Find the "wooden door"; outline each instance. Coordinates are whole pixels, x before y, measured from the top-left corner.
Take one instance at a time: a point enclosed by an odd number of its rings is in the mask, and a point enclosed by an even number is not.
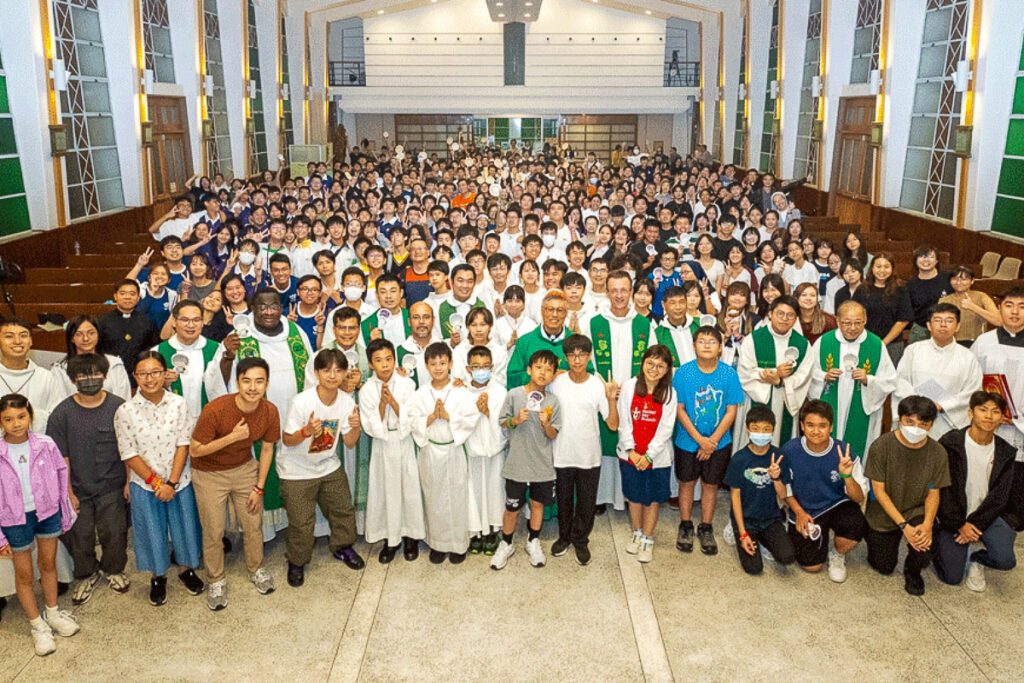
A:
[[[188,124],[184,97],[159,97],[149,96],[148,101],[151,120],[153,124],[152,173],[153,202],[156,213],[168,210],[175,197],[186,192],[186,181],[193,175]]]
[[[871,203],[876,149],[870,145],[871,127],[875,114],[875,96],[841,98],[840,103],[831,177],[831,189],[829,201],[829,213],[838,216],[840,224],[859,224],[863,232],[869,231],[871,223]]]

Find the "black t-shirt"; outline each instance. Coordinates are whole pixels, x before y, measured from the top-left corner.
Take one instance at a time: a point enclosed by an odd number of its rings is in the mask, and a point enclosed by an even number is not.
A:
[[[671,210],[675,217],[688,216],[692,222],[693,216],[693,212],[689,203],[685,199],[678,203],[673,200],[664,205]]]
[[[767,453],[759,456],[753,453],[748,446],[733,454],[724,478],[724,483],[730,487],[739,490],[743,509],[744,525],[747,530],[759,530],[782,518],[782,513],[768,469],[772,456],[781,461],[781,454],[774,446],[770,446]],[[780,477],[784,484],[789,483],[791,476],[789,467],[782,467]]]
[[[742,243],[734,237],[724,240],[714,234],[711,238],[714,248],[712,252],[712,257],[718,260],[727,261],[728,253],[731,248],[735,245],[742,249]]]
[[[69,461],[72,490],[81,501],[123,489],[127,479],[125,465],[121,460],[114,428],[114,414],[124,400],[108,392],[102,404],[94,408],[87,408],[78,404],[73,396],[67,398],[54,409],[48,420],[46,434],[54,440],[62,454]]]
[[[930,309],[944,296],[952,291],[949,273],[940,271],[935,277],[923,280],[915,276],[906,283],[905,288],[909,297],[913,313],[912,321],[919,325],[926,326],[929,316]]]
[[[880,337],[884,338],[896,322],[911,322],[913,318],[913,313],[908,295],[905,288],[900,287],[891,295],[886,295],[883,288],[867,285],[861,285],[852,298],[864,306],[867,320],[866,329]]]

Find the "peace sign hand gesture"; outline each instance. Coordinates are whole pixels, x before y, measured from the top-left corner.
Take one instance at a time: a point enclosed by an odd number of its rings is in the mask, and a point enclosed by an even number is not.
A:
[[[774,453],[770,453],[770,464],[768,468],[768,475],[774,480],[781,478],[781,464],[783,456],[779,454],[777,459]]]
[[[846,443],[845,452],[839,449],[839,463],[838,468],[841,475],[851,475],[854,468],[854,463],[850,456],[850,445]]]
[[[150,259],[155,251],[151,248],[148,248],[138,257],[137,262],[138,266],[141,268],[148,266]]]

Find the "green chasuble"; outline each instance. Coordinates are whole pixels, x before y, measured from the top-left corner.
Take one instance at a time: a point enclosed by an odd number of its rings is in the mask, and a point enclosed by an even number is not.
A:
[[[305,367],[310,358],[299,327],[289,319],[288,326],[287,343],[293,363],[297,393],[303,392],[305,379]],[[281,509],[283,505],[281,500],[279,479],[274,465],[272,462],[264,488],[264,509],[268,511]],[[251,336],[240,340],[240,347],[235,357],[239,360],[250,357],[261,357],[259,341]],[[261,457],[262,442],[258,441],[253,444],[254,455],[258,461]]]
[[[456,307],[449,303],[446,298],[439,306],[438,311],[439,325],[443,339],[449,339],[451,336],[451,326],[448,322],[450,317],[457,312]],[[477,297],[470,308],[486,308],[485,303]]]
[[[564,329],[562,339],[553,342],[544,337],[542,325],[533,330],[519,337],[515,345],[507,367],[507,388],[510,390],[517,387],[526,385],[529,381],[529,377],[526,372],[530,357],[537,351],[544,349],[554,352],[560,360],[559,370],[569,371],[565,359],[562,345],[565,338],[573,333],[567,328]]]
[[[357,512],[365,512],[368,488],[369,459],[372,445],[371,439],[365,431],[361,430],[359,439],[354,449],[353,467],[348,471],[345,454],[346,447],[342,439],[337,439],[337,453],[349,479],[349,484],[352,494],[352,502]],[[365,349],[360,350],[356,344],[352,348],[359,356],[359,368],[362,382],[365,382],[370,376],[365,355]],[[355,389],[351,395],[358,406],[359,400],[359,390]],[[343,351],[335,339],[330,348],[338,349]]]
[[[204,372],[206,367],[211,363],[220,344],[214,340],[206,339],[206,342],[202,349],[204,366],[202,372]],[[163,357],[169,369],[172,369],[171,357],[175,354],[180,352],[167,341],[163,341],[158,345],[157,350],[159,354]],[[183,395],[183,389],[180,379],[176,379],[171,385],[170,390],[177,395]],[[203,382],[201,390],[201,407],[205,406],[208,402],[207,391]]]
[[[776,358],[774,337],[767,325],[756,329],[751,334],[754,340],[754,349],[758,368],[767,369],[775,369],[784,361]],[[808,341],[794,330],[790,334],[788,344],[798,350],[798,357],[794,365],[794,370],[800,365],[807,353]],[[783,443],[793,437],[793,417],[787,408],[784,406],[780,418],[780,439]],[[771,408],[776,387],[772,387],[767,407]]]
[[[364,343],[368,344],[371,339],[371,334],[373,330],[380,327],[378,313],[379,315],[379,309],[361,323],[361,330]],[[409,313],[407,308],[401,308],[400,312],[402,319],[404,330],[403,338],[407,338],[411,333],[411,329],[409,321]]]
[[[863,384],[859,381],[853,381],[854,387],[848,408],[845,434],[837,436],[838,419],[833,422],[832,437],[841,439],[850,445],[855,457],[863,458],[866,453],[866,442],[870,417],[864,410],[861,392]],[[864,340],[860,343],[858,351],[857,367],[861,368],[869,375],[874,375],[879,367],[883,347],[880,337],[868,331]],[[840,353],[839,330],[827,332],[821,339],[819,363],[822,370],[826,372],[836,368],[846,371]],[[826,382],[820,398],[831,405],[838,418],[839,410],[838,382]]]
[[[611,380],[612,360],[610,322],[600,313],[590,320],[590,330],[594,351],[596,371],[605,382]],[[631,322],[632,351],[630,377],[636,376],[640,370],[643,356],[648,346],[651,324],[649,319],[643,316],[636,315]],[[609,429],[603,419],[599,421],[602,451],[603,456],[617,458],[617,433]]]

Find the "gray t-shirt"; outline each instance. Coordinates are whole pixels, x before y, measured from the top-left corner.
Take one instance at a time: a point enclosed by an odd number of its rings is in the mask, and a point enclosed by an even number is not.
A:
[[[114,414],[124,400],[108,392],[102,404],[95,408],[86,408],[79,405],[72,396],[67,398],[56,407],[49,417],[46,432],[56,443],[63,456],[69,461],[72,490],[80,500],[85,500],[124,488],[127,478],[125,466],[120,457],[114,427]]]
[[[509,429],[509,450],[501,475],[506,479],[524,483],[531,483],[553,481],[556,475],[553,463],[553,440],[547,437],[540,422],[537,411],[531,411],[525,423]],[[499,415],[499,422],[505,426],[507,419],[516,417],[521,409],[527,407],[528,399],[525,387],[518,387],[508,392]],[[540,405],[541,410],[551,409],[551,423],[554,428],[560,430],[562,425],[559,401],[552,392],[545,392]]]

